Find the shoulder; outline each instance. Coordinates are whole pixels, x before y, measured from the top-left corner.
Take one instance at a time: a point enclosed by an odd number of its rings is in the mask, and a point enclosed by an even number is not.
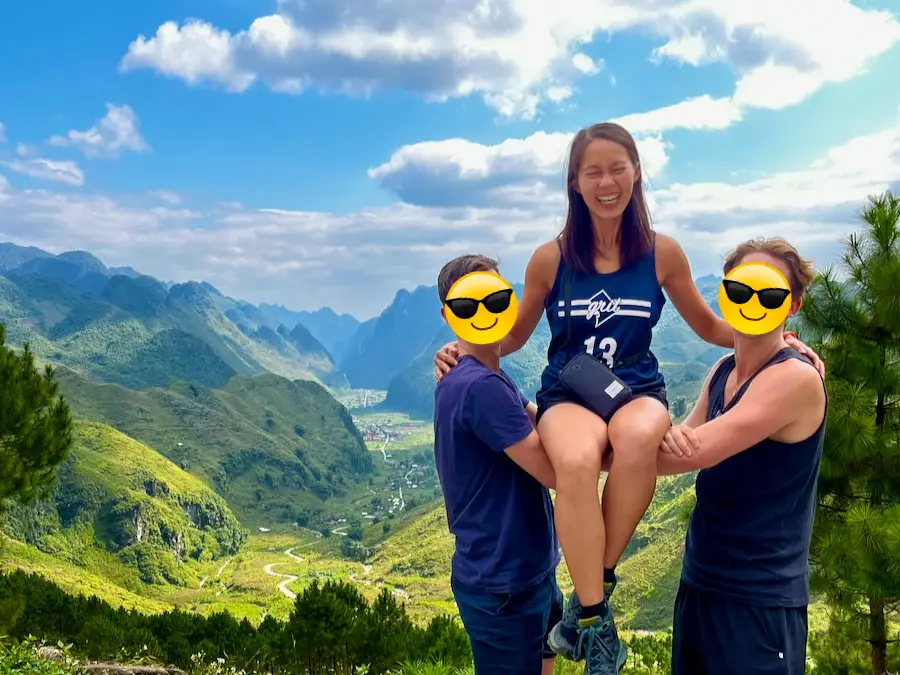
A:
[[[554,239],[541,245],[535,250],[530,259],[526,271],[526,283],[530,280],[540,281],[548,290],[552,287],[556,277],[561,258],[559,245],[556,239]]]
[[[666,277],[672,274],[677,274],[685,269],[690,274],[686,256],[680,244],[671,236],[657,232],[655,235],[655,261],[661,277]]]
[[[754,384],[758,384],[755,398],[775,404],[780,401],[800,409],[804,408],[808,405],[813,408],[825,400],[824,383],[818,371],[809,361],[802,358],[790,358],[768,367],[758,375]]]
[[[502,373],[485,368],[484,372],[480,372],[473,378],[468,387],[469,395],[478,398],[503,396],[511,393],[515,393],[515,389],[510,384],[507,378]]]
[[[501,374],[487,369],[486,373],[481,373],[468,384],[464,396],[462,408],[465,414],[470,420],[483,418],[495,421],[506,416],[514,411],[524,413],[523,400],[518,388],[509,380]]]
[[[655,247],[656,255],[658,258],[663,255],[684,255],[683,250],[679,243],[671,236],[661,233],[655,232]]]
[[[532,265],[543,268],[552,269],[554,274],[560,260],[560,248],[556,238],[538,246],[531,257],[529,265]]]

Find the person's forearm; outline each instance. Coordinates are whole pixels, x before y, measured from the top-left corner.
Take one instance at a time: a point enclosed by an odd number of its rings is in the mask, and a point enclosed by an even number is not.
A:
[[[524,342],[521,343],[513,337],[512,333],[510,333],[500,340],[500,357],[505,357],[519,350],[524,346]]]
[[[660,451],[657,455],[657,475],[679,475],[692,472],[696,470],[689,458],[680,458],[674,455]]]
[[[711,333],[706,342],[725,348],[730,349],[734,349],[734,330],[727,322],[717,316]]]

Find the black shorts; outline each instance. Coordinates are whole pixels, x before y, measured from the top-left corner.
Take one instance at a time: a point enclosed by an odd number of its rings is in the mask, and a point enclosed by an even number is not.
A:
[[[547,642],[550,631],[562,618],[564,599],[556,581],[555,569],[547,578],[531,587],[515,593],[494,593],[465,586],[451,578],[451,587],[463,625],[469,637],[473,656],[475,675],[541,675],[543,660],[556,657]]]
[[[731,602],[689,586],[682,581],[676,597],[673,622],[672,675],[804,675],[806,666],[806,652],[808,629],[807,607],[761,607]]]
[[[537,408],[536,421],[539,421],[544,412],[555,405],[560,403],[567,402],[580,404],[579,399],[560,384],[557,383],[547,389],[539,391],[537,397]],[[667,394],[665,386],[660,388],[638,392],[633,394],[633,398],[644,397],[649,397],[659,401],[669,410],[669,404],[667,398]]]

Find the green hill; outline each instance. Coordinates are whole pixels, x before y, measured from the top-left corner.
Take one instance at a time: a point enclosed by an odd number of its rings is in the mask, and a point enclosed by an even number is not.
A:
[[[57,371],[61,389],[76,417],[101,421],[154,448],[184,470],[198,476],[223,496],[243,524],[250,527],[270,527],[276,523],[312,522],[326,518],[326,500],[366,495],[365,483],[372,471],[371,457],[348,412],[318,383],[300,380],[292,382],[272,374],[234,377],[220,390],[182,382],[163,388],[135,391],[116,385],[95,382],[64,367]]]
[[[134,581],[116,562],[137,573],[143,583],[185,584],[191,573],[182,563],[205,562],[236,553],[248,536],[222,499],[203,483],[147,446],[105,425],[95,422],[77,421],[74,428],[74,442],[70,455],[59,468],[57,481],[50,495],[40,502],[25,506],[16,503],[0,522],[6,535],[67,563],[116,577],[125,588],[135,589]]]

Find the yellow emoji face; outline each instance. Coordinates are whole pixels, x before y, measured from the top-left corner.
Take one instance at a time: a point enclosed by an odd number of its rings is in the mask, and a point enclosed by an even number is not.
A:
[[[762,335],[777,329],[786,321],[792,305],[792,298],[789,283],[781,272],[771,265],[761,262],[749,262],[736,266],[724,279],[718,293],[719,306],[724,320],[733,328],[739,332],[751,335]]]
[[[446,321],[457,337],[467,342],[478,344],[489,344],[497,342],[507,335],[515,323],[518,310],[517,298],[511,286],[496,273],[479,271],[468,274],[459,279],[449,290],[445,304],[444,313]]]

